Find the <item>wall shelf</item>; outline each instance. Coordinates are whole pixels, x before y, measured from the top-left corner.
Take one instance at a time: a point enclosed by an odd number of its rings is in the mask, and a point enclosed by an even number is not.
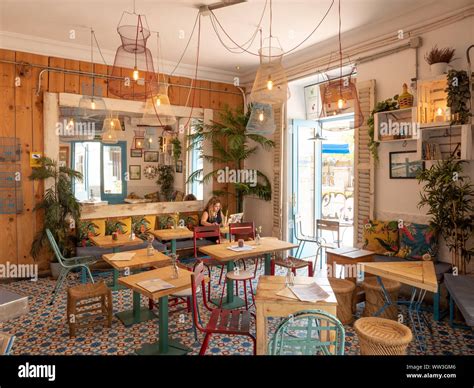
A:
[[[374,140],[377,142],[400,142],[411,140],[416,140],[416,121],[416,107],[415,107],[382,112],[377,112],[374,116]]]

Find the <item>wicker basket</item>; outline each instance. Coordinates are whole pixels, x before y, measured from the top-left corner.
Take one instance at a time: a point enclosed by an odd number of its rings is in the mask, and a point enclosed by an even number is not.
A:
[[[367,277],[362,283],[362,288],[364,289],[366,298],[365,305],[362,316],[367,317],[375,315],[385,303],[385,299],[383,295],[382,289],[376,277]],[[399,282],[387,279],[382,279],[384,286],[392,301],[396,302],[398,298],[398,294],[401,286]],[[379,316],[383,318],[389,318],[387,319],[397,320],[398,316],[398,309],[396,303],[386,308]]]
[[[406,326],[400,323],[388,319],[373,317],[359,318],[354,324],[354,328],[359,338],[360,350],[360,355],[406,355],[407,346],[411,342],[413,337],[410,329]]]
[[[351,281],[337,278],[329,278],[329,282],[332,288],[337,300],[337,318],[344,324],[348,324],[352,323],[353,319],[353,315],[352,306],[353,296],[355,288],[355,284]]]

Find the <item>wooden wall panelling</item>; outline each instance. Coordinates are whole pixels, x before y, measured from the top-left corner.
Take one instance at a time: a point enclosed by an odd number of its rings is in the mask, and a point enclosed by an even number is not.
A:
[[[199,107],[202,108],[209,108],[210,106],[210,91],[208,90],[199,90]],[[198,80],[197,84],[199,87],[209,89],[211,84],[210,81]]]
[[[54,93],[59,93],[64,92],[64,84],[65,74],[58,72],[50,71],[43,75],[42,81],[45,82],[45,78],[48,78],[48,89],[42,89]],[[64,59],[60,58],[50,57],[49,60],[49,66],[56,68],[64,68]]]
[[[82,76],[79,76],[79,94],[83,94],[88,95],[92,94],[92,84],[93,78],[89,76],[84,75],[80,75]],[[79,70],[81,71],[90,73],[93,72],[93,65],[89,62],[79,61]],[[96,92],[93,93],[96,94]]]
[[[190,107],[193,106],[193,93],[196,89],[191,89],[187,87],[179,87],[179,100],[178,105],[182,106],[186,106]],[[192,81],[190,78],[180,77],[178,81],[180,85],[187,86],[191,86]],[[194,95],[195,100],[199,96],[195,95]]]
[[[219,83],[215,82],[210,82],[210,87],[212,90],[210,93],[210,108],[214,110],[219,110],[221,109],[220,102],[220,93],[217,91],[219,87]]]
[[[15,65],[0,63],[0,137],[15,137],[15,92],[14,83]],[[10,263],[17,264],[17,218],[16,214],[0,214],[0,229],[3,233],[2,242],[2,247],[0,251],[0,264]],[[0,49],[0,59],[4,60],[15,61],[15,52],[7,50]]]
[[[103,78],[96,78],[95,80],[95,84],[97,87],[96,91],[96,95],[104,97],[108,97],[108,88],[107,79]],[[108,73],[108,69],[107,65],[101,64],[94,64],[94,73],[107,75]]]
[[[81,94],[80,85],[80,76],[75,74],[65,74],[64,77],[65,84],[64,85],[64,92],[69,93]],[[70,70],[79,70],[79,61],[66,59],[64,61],[64,68]]]
[[[169,78],[169,82],[174,85],[171,85],[168,90],[168,95],[170,100],[170,104],[173,105],[179,105],[180,93],[180,87],[176,86],[175,85],[179,83],[179,77],[172,76],[170,77]]]

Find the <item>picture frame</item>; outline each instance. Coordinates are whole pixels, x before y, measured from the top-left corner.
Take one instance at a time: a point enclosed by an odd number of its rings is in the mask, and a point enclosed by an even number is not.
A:
[[[132,149],[134,148],[130,149],[130,157],[133,158],[139,158],[143,157],[143,150],[141,149]]]
[[[141,165],[129,165],[129,179],[132,180],[141,180]]]
[[[177,160],[175,164],[175,169],[176,173],[182,173],[183,171],[183,161],[181,160]]]
[[[145,151],[144,154],[144,161],[147,162],[158,162],[159,160],[159,152],[157,151]]]
[[[68,146],[60,146],[59,149],[59,163],[58,163],[60,167],[65,167],[69,168],[70,166],[70,147]]]
[[[390,179],[416,179],[418,172],[424,170],[424,162],[418,159],[417,152],[415,151],[399,151],[395,152],[389,152],[389,171]]]

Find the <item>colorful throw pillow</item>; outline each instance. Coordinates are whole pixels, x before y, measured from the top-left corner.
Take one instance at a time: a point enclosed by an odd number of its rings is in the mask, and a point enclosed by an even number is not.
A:
[[[166,215],[162,215],[158,216],[157,223],[157,229],[168,229],[172,228],[174,224],[174,220],[173,216],[169,214],[164,214]]]
[[[132,222],[134,234],[145,241],[149,233],[153,230],[155,230],[156,216],[138,216],[132,217]]]
[[[416,260],[423,260],[424,255],[429,254],[433,260],[436,258],[437,250],[437,237],[435,232],[431,226],[427,225],[412,223],[404,223],[403,227],[399,229],[400,237],[400,248],[396,256],[398,257]]]
[[[368,220],[363,231],[363,237],[364,243],[363,248],[376,253],[376,254],[392,256],[399,250],[399,234],[397,221]]]
[[[192,229],[193,231],[195,226],[199,226],[199,215],[197,214],[191,214],[187,215],[183,215],[182,218],[183,220],[184,218],[184,223],[187,228],[192,231]]]
[[[104,236],[106,231],[106,221],[103,219],[97,219],[95,220],[80,220],[78,228],[78,241],[81,246],[91,246],[92,244],[89,239],[92,236],[96,237],[100,236]]]
[[[128,234],[130,231],[132,226],[132,222],[131,217],[126,217],[128,218],[108,219],[106,222],[106,234],[109,235],[113,233],[113,232],[117,232],[120,234]]]

